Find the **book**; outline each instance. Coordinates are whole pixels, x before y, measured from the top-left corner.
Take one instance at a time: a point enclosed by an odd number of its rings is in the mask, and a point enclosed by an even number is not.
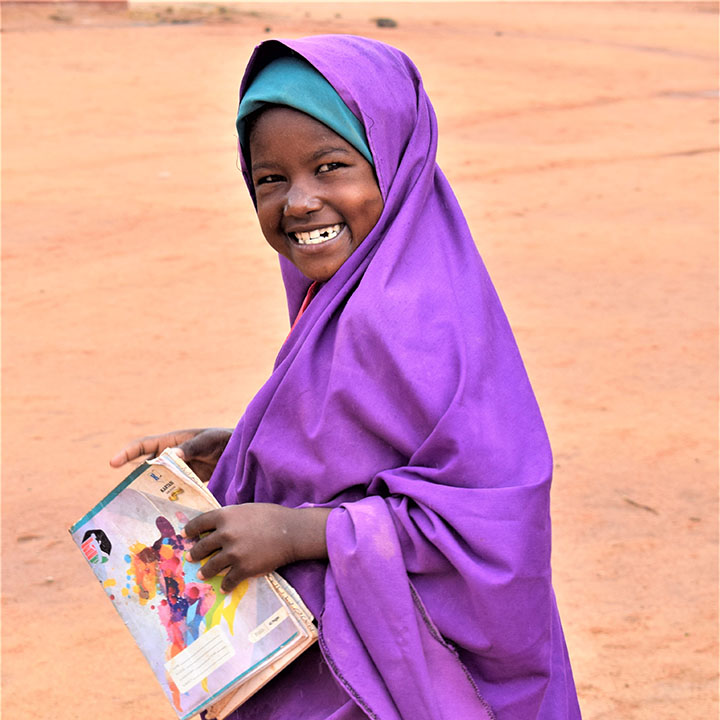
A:
[[[193,472],[171,449],[156,458],[144,462],[69,529],[70,533],[147,660],[180,720],[186,720],[204,711],[204,717],[222,720],[317,640],[317,632],[312,615],[293,588],[277,573],[246,579],[230,593],[220,592],[221,575],[204,581],[196,575],[202,564],[185,560],[185,553],[193,544],[179,533],[190,519],[221,506]]]

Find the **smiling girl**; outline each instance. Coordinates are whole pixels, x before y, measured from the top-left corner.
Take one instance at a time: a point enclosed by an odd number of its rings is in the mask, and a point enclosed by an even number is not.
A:
[[[301,112],[287,107],[279,106],[261,110],[249,135],[249,154],[259,222],[267,242],[279,253],[287,258],[309,279],[323,281],[329,280],[374,227],[382,211],[383,202],[372,167],[366,159],[346,141],[320,122]]]
[[[404,54],[383,44],[353,36],[319,36],[300,40],[264,42],[256,49],[243,79],[237,125],[244,173],[266,241],[279,253],[293,327],[279,354],[273,371],[233,431],[191,430],[145,438],[126,447],[112,462],[114,466],[176,444],[225,507],[188,522],[186,534],[199,539],[191,550],[194,561],[211,556],[202,569],[206,578],[227,570],[222,586],[227,591],[246,577],[280,568],[319,620],[319,647],[307,652],[242,707],[233,717],[287,720],[465,720],[575,720],[580,714],[550,577],[549,489],[553,462],[543,424],[510,329],[454,195],[436,163],[437,124],[417,70]]]

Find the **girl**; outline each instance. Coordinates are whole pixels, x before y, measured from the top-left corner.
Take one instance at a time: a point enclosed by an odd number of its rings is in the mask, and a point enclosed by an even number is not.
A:
[[[435,161],[438,126],[416,67],[400,51],[377,42],[353,36],[319,36],[299,40],[263,42],[252,56],[243,80],[237,127],[244,175],[266,240],[278,252],[293,326],[270,375],[234,431],[194,430],[146,438],[125,448],[112,462],[113,466],[175,444],[210,482],[209,487],[225,507],[193,520],[185,529],[190,538],[206,533],[192,548],[194,561],[215,553],[202,569],[208,578],[225,569],[224,590],[246,577],[280,567],[318,619],[320,642],[237,711],[235,718],[382,720],[563,720],[581,717],[550,578],[549,489],[553,462],[542,420],[508,324],[453,193]]]

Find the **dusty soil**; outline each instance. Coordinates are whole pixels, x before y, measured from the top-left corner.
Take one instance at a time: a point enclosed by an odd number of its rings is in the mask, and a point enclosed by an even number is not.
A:
[[[130,11],[122,5],[2,3],[2,273],[3,329],[2,446],[2,715],[7,718],[171,719],[174,715],[66,530],[121,477],[106,463],[127,440],[149,432],[206,424],[232,425],[266,376],[288,325],[275,259],[258,231],[235,161],[233,119],[239,77],[253,45],[269,35],[289,37],[321,32],[352,32],[385,40],[406,50],[420,67],[440,120],[440,163],[454,185],[510,317],[548,425],[557,463],[554,504],[554,581],[586,720],[706,720],[717,717],[717,206],[718,172],[717,16],[715,4],[521,3],[159,6]],[[393,18],[396,28],[377,27],[377,17]]]

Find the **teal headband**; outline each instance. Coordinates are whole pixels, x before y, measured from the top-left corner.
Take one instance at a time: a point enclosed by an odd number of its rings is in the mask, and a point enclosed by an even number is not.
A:
[[[246,117],[267,104],[285,105],[300,111],[316,119],[337,133],[357,150],[374,166],[373,160],[362,124],[350,110],[334,88],[315,68],[302,58],[285,56],[273,60],[258,73],[245,92],[239,107],[236,125],[241,146],[247,155],[248,148]]]

